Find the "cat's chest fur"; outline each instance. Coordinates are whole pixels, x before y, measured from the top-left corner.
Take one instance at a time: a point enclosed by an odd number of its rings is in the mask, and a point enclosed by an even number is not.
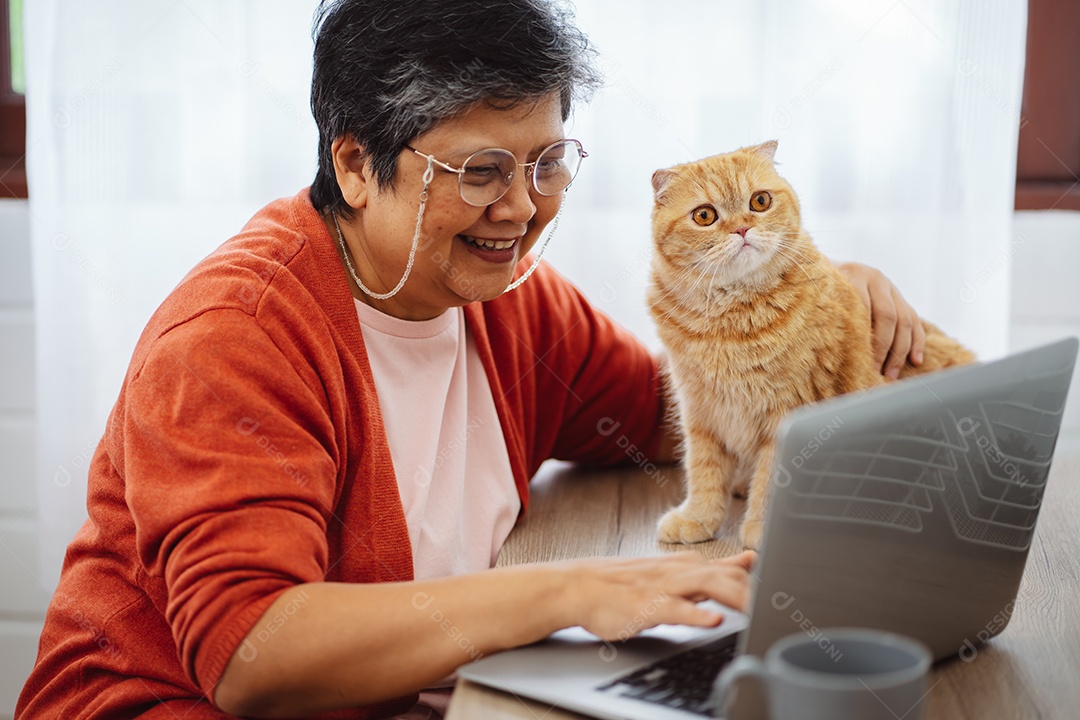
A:
[[[865,309],[859,306],[851,307],[841,280],[826,271],[799,285],[790,284],[767,293],[729,297],[698,298],[698,303],[672,299],[670,311],[658,324],[659,335],[670,354],[673,379],[684,397],[721,419],[776,419],[775,413],[844,392],[855,356],[864,355],[869,331],[859,332]],[[829,321],[823,321],[822,305],[849,306],[849,313],[828,313]]]
[[[775,408],[792,406],[798,402],[798,387],[805,383],[792,383],[792,356],[786,349],[769,340],[771,333],[735,341],[704,335],[684,334],[676,327],[667,332],[660,331],[660,338],[668,348],[673,377],[685,396],[694,404],[711,405],[720,416],[749,418],[767,415]]]

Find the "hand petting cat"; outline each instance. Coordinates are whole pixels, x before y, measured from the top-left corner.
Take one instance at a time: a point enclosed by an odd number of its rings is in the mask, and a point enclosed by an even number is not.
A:
[[[880,270],[858,263],[851,262],[836,265],[870,311],[873,336],[874,363],[881,369],[881,374],[897,380],[906,360],[916,367],[922,364],[926,340],[926,334],[919,316],[911,305],[905,300],[896,286]]]

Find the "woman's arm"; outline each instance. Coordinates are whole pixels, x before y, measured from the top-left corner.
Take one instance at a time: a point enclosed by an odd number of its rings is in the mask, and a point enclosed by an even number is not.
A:
[[[662,622],[714,627],[722,618],[695,605],[707,597],[741,610],[747,597],[747,574],[754,553],[710,561],[691,551],[652,558],[582,560],[512,567],[424,582],[366,584],[308,583],[288,589],[270,606],[232,656],[215,691],[215,703],[227,713],[257,717],[287,717],[375,703],[413,693],[450,674],[456,667],[486,654],[539,640],[557,629],[580,625],[607,640],[621,639]]]

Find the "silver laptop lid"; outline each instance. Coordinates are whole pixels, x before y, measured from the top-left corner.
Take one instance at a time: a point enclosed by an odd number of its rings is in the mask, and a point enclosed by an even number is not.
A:
[[[1034,532],[1077,353],[1078,340],[1071,338],[994,362],[949,370],[811,406],[792,413],[781,426],[764,541],[744,651],[760,656],[777,639],[797,631],[821,635],[820,629],[832,626],[881,627],[923,640],[938,659],[973,650],[974,645],[1000,632],[1008,623]]]

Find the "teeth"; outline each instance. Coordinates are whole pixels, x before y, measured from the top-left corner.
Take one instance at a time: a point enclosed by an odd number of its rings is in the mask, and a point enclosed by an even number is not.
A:
[[[483,240],[467,236],[462,236],[469,242],[479,247],[490,249],[500,250],[509,248],[513,246],[516,240],[505,241]]]

